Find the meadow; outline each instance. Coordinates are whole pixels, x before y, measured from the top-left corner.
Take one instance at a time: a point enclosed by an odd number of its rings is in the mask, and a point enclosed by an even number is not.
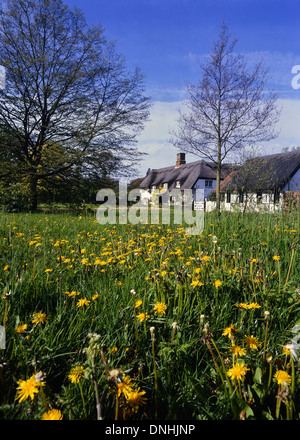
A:
[[[33,214],[0,214],[0,323],[5,330],[5,348],[0,349],[0,416],[2,420],[156,420],[299,420],[299,400],[300,288],[299,265],[299,212],[284,214],[222,213],[221,217],[213,213],[205,214],[205,227],[200,235],[187,236],[183,225],[98,225],[95,213],[40,213]]]

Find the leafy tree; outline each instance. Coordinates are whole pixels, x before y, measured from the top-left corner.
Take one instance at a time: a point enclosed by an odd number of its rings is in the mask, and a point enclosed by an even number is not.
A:
[[[6,176],[10,176],[10,181],[24,177],[28,180],[31,210],[37,209],[38,182],[42,179],[52,179],[56,176],[64,175],[79,167],[86,176],[110,155],[115,158],[118,171],[126,172],[141,159],[136,147],[136,140],[149,113],[149,99],[144,96],[143,83],[144,77],[138,67],[132,73],[127,70],[124,58],[116,53],[114,44],[106,41],[102,26],[88,26],[82,13],[63,4],[61,0],[7,0],[6,5],[0,12],[0,55],[1,63],[6,69],[6,88],[0,91],[0,124],[5,131],[2,135],[9,133],[11,141],[3,153],[8,158]]]
[[[220,210],[220,180],[222,163],[229,153],[236,152],[246,146],[254,145],[259,142],[271,140],[277,136],[275,128],[279,115],[276,105],[277,95],[272,91],[265,90],[268,79],[268,73],[260,60],[252,71],[248,70],[244,56],[235,52],[237,41],[231,37],[227,25],[222,24],[218,40],[214,43],[211,51],[200,66],[202,74],[200,81],[197,85],[188,84],[187,89],[188,96],[187,105],[187,111],[180,111],[178,123],[178,130],[173,132],[174,137],[171,141],[178,149],[195,154],[213,161],[217,166],[216,191],[217,210]]]

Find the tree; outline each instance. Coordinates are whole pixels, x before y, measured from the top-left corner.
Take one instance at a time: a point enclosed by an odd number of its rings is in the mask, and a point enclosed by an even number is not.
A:
[[[188,84],[187,89],[188,98],[186,111],[180,111],[178,123],[178,130],[173,132],[174,138],[170,140],[179,150],[195,154],[213,161],[216,165],[217,170],[216,183],[216,200],[217,210],[220,210],[220,180],[222,163],[229,153],[234,152],[246,146],[254,145],[258,142],[268,141],[277,137],[275,126],[279,118],[279,112],[276,106],[277,95],[272,91],[265,91],[268,78],[268,72],[263,66],[262,60],[257,63],[253,71],[249,71],[244,56],[234,52],[237,40],[232,38],[225,23],[221,25],[218,41],[214,42],[211,52],[200,66],[203,75],[197,85]]]
[[[116,53],[114,44],[106,41],[101,25],[89,27],[80,11],[68,7],[59,0],[7,0],[6,5],[0,12],[0,55],[1,63],[6,69],[6,88],[0,91],[0,124],[13,138],[9,155],[10,166],[8,171],[12,180],[20,176],[26,176],[29,182],[30,206],[33,211],[37,206],[37,191],[38,181],[68,172],[79,165],[88,173],[92,166],[97,167],[102,156],[104,161],[108,154],[115,157],[118,162],[118,168],[124,171],[137,162],[140,156],[136,148],[136,138],[149,114],[149,99],[143,95],[143,75],[138,67],[132,72],[127,71],[124,58]]]

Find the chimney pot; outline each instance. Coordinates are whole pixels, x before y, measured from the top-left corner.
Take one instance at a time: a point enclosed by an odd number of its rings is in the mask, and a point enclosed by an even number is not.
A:
[[[177,155],[177,159],[175,167],[176,168],[180,167],[182,165],[186,164],[185,155],[185,153],[178,153]]]

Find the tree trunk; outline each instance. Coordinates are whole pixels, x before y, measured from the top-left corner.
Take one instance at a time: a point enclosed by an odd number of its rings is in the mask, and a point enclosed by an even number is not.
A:
[[[36,174],[32,174],[30,175],[29,192],[29,210],[33,212],[37,210],[38,201],[37,196],[37,183],[38,179]]]
[[[216,209],[219,214],[220,212],[220,191],[221,173],[221,143],[219,140],[218,145],[218,155],[217,164],[216,183]]]

